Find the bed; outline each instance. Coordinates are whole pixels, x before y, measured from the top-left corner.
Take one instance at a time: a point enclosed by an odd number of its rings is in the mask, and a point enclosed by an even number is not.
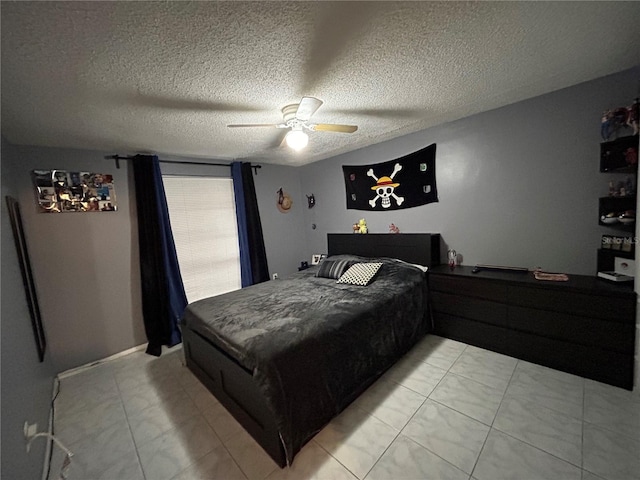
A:
[[[370,284],[365,286],[338,283],[335,279],[316,276],[322,265],[303,270],[284,279],[264,283],[192,303],[187,307],[181,323],[184,350],[187,366],[281,467],[291,464],[296,453],[334,417],[344,409],[430,330],[431,324],[428,305],[427,274],[412,263],[430,266],[439,262],[439,235],[421,234],[371,235],[328,235],[328,265],[359,263],[381,263],[381,267]],[[379,244],[376,255],[370,250],[377,239]]]

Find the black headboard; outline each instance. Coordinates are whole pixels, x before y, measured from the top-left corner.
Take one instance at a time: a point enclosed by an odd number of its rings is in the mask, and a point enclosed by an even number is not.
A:
[[[328,255],[350,254],[368,257],[386,257],[397,258],[407,262],[420,264],[431,267],[440,264],[440,234],[424,234],[420,233],[398,234],[328,234]]]

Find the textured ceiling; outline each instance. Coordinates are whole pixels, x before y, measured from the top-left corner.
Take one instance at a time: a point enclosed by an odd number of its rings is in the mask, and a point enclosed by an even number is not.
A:
[[[2,31],[2,132],[11,143],[106,150],[122,154],[140,152],[301,165],[562,88],[640,64],[640,2],[119,2],[1,2]],[[299,154],[280,145],[284,130],[263,128],[229,129],[227,123],[281,123],[281,108],[306,96],[316,96],[325,102],[312,118],[315,123],[358,124],[356,134],[311,132],[309,146]]]

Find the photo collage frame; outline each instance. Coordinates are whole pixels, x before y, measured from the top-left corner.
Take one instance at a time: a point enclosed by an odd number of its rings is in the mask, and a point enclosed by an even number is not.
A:
[[[45,213],[76,212],[117,212],[116,198],[112,175],[103,173],[86,172],[59,170],[33,170],[33,177],[39,211]]]

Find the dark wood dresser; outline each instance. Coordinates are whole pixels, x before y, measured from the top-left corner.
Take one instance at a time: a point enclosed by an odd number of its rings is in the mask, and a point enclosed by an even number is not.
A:
[[[531,272],[482,271],[472,274],[472,267],[458,266],[453,270],[442,264],[430,269],[429,278],[435,334],[549,367],[631,390],[633,386],[636,296],[631,286],[614,284],[593,276],[568,275],[571,279],[567,282],[537,281]]]

